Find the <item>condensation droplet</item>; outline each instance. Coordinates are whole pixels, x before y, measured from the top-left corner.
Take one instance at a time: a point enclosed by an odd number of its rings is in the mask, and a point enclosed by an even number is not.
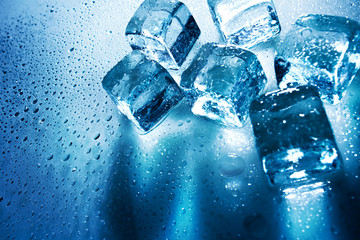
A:
[[[129,157],[133,152],[134,151],[132,146],[128,146],[130,147],[125,148],[124,152],[125,156]]]
[[[97,134],[94,138],[94,140],[96,140],[100,138],[100,134]]]
[[[68,161],[69,160],[71,155],[69,154],[62,160],[64,161]]]
[[[243,172],[245,168],[245,164],[244,160],[240,157],[234,154],[229,154],[227,157],[223,158],[220,159],[220,168],[219,170],[221,175],[225,177],[233,177],[239,175]]]

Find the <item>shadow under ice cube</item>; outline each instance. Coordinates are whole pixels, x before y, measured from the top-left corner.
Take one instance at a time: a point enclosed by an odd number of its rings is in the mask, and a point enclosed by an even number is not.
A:
[[[235,47],[229,47],[210,43],[203,46],[187,70],[182,74],[180,86],[192,96],[194,101],[192,111],[195,115],[203,116],[216,121],[226,126],[239,127],[244,125],[248,116],[248,112],[251,101],[258,96],[265,86],[267,81],[261,65],[256,56],[251,52]]]
[[[172,69],[177,69],[181,66],[200,34],[200,29],[186,6],[182,3],[176,0],[145,0],[140,6],[128,24],[126,31],[126,35],[131,47],[135,50],[140,50],[147,56],[163,65],[164,67]]]
[[[119,110],[142,132],[147,132],[153,129],[183,97],[182,92],[169,73],[160,65],[156,62],[147,58],[138,51],[133,51],[119,62],[116,66],[107,73],[102,82],[103,87],[111,97],[117,105]]]
[[[344,17],[321,15],[310,15],[300,17],[293,26],[291,30],[286,36],[283,42],[279,47],[277,56],[275,60],[275,68],[278,82],[281,89],[298,85],[313,85],[318,87],[322,99],[330,103],[335,104],[339,102],[344,95],[346,88],[348,87],[360,68],[360,25],[356,22]]]
[[[208,0],[212,16],[215,23],[224,39],[230,44],[238,45],[244,47],[251,47],[274,37],[280,33],[281,27],[272,0]]]
[[[299,184],[308,184],[327,181],[331,176],[336,174],[340,171],[342,163],[341,156],[334,138],[332,130],[324,109],[316,87],[310,86],[298,86],[300,87],[276,91],[260,97],[251,104],[250,115],[256,140],[257,149],[262,160],[264,171],[268,176],[271,183],[283,187],[290,187]]]

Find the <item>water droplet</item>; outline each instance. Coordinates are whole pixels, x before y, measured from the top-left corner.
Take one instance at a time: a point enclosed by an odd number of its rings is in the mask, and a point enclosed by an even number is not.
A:
[[[184,215],[186,213],[186,209],[184,208],[181,209],[181,214]]]
[[[243,159],[234,154],[229,154],[227,157],[220,159],[221,163],[220,164],[220,174],[225,177],[233,177],[239,175],[244,171],[245,167],[245,163]]]
[[[187,166],[187,161],[183,160],[185,161],[182,161],[180,166],[183,168],[186,166]]]
[[[125,156],[129,157],[133,152],[133,148],[134,147],[130,146],[126,148],[125,148],[124,152]]]
[[[301,36],[305,37],[309,37],[312,33],[312,30],[310,29],[305,29],[300,32]]]
[[[95,140],[99,139],[100,138],[100,134],[97,134],[94,139]]]
[[[64,161],[68,161],[70,158],[70,154],[69,154],[62,160]]]

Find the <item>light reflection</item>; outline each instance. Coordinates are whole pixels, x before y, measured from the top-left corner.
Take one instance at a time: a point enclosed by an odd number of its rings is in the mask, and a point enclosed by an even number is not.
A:
[[[323,164],[331,164],[338,158],[338,154],[336,148],[332,148],[331,150],[327,151],[323,151],[321,154],[320,162]]]
[[[168,169],[176,169],[187,159],[183,159],[182,149],[177,149],[173,147],[177,145],[178,138],[181,134],[176,127],[168,127],[165,134],[161,128],[154,128],[151,132],[142,135],[134,133],[132,138],[134,142],[134,146],[138,146],[134,154],[138,156],[137,158],[132,160],[138,167],[136,170],[137,180],[142,187],[143,191],[151,191],[156,183],[157,181],[166,179],[164,171],[169,172]],[[169,126],[177,126],[177,119],[168,116],[161,124]]]
[[[167,236],[171,236],[167,239],[177,239],[178,236],[181,236],[186,239],[192,239],[197,238],[195,229],[196,223],[196,206],[200,206],[195,196],[196,196],[195,191],[195,186],[191,183],[187,183],[183,182],[184,186],[185,186],[184,191],[181,191],[177,194],[180,194],[180,202],[175,201],[173,206],[175,210],[174,215],[175,213],[173,220],[171,224],[167,229],[169,230]]]
[[[228,182],[225,184],[225,189],[232,191],[237,191],[241,189],[242,183],[241,181],[237,180],[233,180]]]
[[[160,188],[166,189],[166,193],[161,192],[161,194],[169,198],[165,200],[169,205],[168,220],[163,222],[162,225],[164,239],[177,239],[181,236],[186,239],[198,239],[197,232],[195,228],[197,219],[196,214],[197,209],[195,206],[199,205],[196,192],[197,187],[192,178],[196,176],[195,171],[196,161],[186,161],[189,159],[195,159],[196,152],[188,151],[179,145],[179,139],[191,139],[194,133],[186,130],[185,126],[181,126],[185,131],[179,132],[178,118],[173,118],[169,115],[162,124],[165,126],[178,126],[176,127],[168,127],[165,132],[160,128],[156,128],[147,134],[144,135],[134,134],[133,139],[136,139],[137,153],[140,157],[132,160],[137,161],[139,166],[136,170],[136,178],[140,186],[142,192],[150,192],[150,197],[153,189]],[[159,205],[153,204],[157,211],[161,211],[165,207],[161,204],[161,200],[155,200],[159,201]],[[145,197],[152,200],[149,196]],[[173,184],[173,188],[169,187]]]
[[[317,183],[305,185],[294,188],[288,188],[284,190],[283,191],[284,195],[287,200],[298,199],[302,199],[312,197],[321,197],[324,192],[324,188],[325,184],[322,182],[317,182]]]
[[[287,150],[287,157],[286,161],[287,160],[294,163],[298,163],[300,159],[301,159],[305,156],[304,155],[303,151],[299,148],[293,148],[295,149],[291,149]]]
[[[235,129],[227,128],[220,129],[223,137],[227,146],[228,147],[232,149],[237,148],[240,146],[242,153],[244,149],[245,150],[252,150],[255,145],[255,140],[253,136],[253,133],[252,128],[250,124],[246,124],[245,126],[239,129]]]
[[[325,216],[326,212],[326,207],[324,193],[326,184],[323,182],[318,182],[313,184],[303,185],[298,187],[283,189],[283,196],[285,200],[283,203],[283,209],[285,213],[285,232],[289,233],[285,235],[292,236],[288,239],[314,239],[311,237],[322,235],[326,239],[331,239],[331,236],[328,236],[329,232],[325,230],[323,233],[324,226],[329,225],[327,216]]]
[[[306,172],[304,171],[306,170],[302,170],[302,171],[295,172],[290,175],[289,178],[292,179],[305,179],[307,176]]]

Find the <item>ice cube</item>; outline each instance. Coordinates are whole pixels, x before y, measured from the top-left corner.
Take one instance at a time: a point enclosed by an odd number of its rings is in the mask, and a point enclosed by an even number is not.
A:
[[[182,92],[169,73],[158,63],[145,57],[140,51],[133,51],[119,62],[116,66],[107,73],[102,82],[103,87],[111,97],[117,105],[119,110],[142,132],[145,133],[153,129],[183,97]]]
[[[213,19],[220,32],[223,37],[229,44],[233,44],[248,48],[274,37],[280,33],[280,25],[274,5],[272,0],[208,0],[208,2]]]
[[[291,30],[286,36],[282,44],[279,45],[278,53],[275,62],[277,76],[280,88],[284,89],[290,86],[313,84],[318,87],[322,99],[329,103],[335,104],[339,102],[344,95],[346,89],[350,84],[360,67],[360,24],[347,18],[341,17],[322,15],[307,15],[299,18],[293,26]]]
[[[272,184],[284,187],[295,186],[293,185],[321,182],[327,181],[332,175],[336,175],[341,170],[341,156],[336,143],[334,137],[331,127],[324,109],[316,87],[312,86],[299,86],[295,88],[289,88],[285,90],[280,90],[264,95],[253,101],[250,108],[250,116],[256,141],[258,152],[262,161],[264,170]]]
[[[194,114],[206,117],[227,126],[240,127],[244,125],[248,116],[248,112],[251,101],[263,90],[267,82],[266,78],[261,65],[256,56],[252,53],[246,50],[232,46],[223,46],[211,43],[208,43],[201,48],[189,67],[182,75],[180,85],[183,89],[191,94],[194,98],[192,110]]]
[[[164,67],[172,69],[177,69],[181,66],[200,34],[200,29],[186,6],[182,3],[176,0],[145,0],[140,6],[128,24],[126,31],[126,35],[129,43],[134,50],[140,50],[147,56],[163,65]]]

